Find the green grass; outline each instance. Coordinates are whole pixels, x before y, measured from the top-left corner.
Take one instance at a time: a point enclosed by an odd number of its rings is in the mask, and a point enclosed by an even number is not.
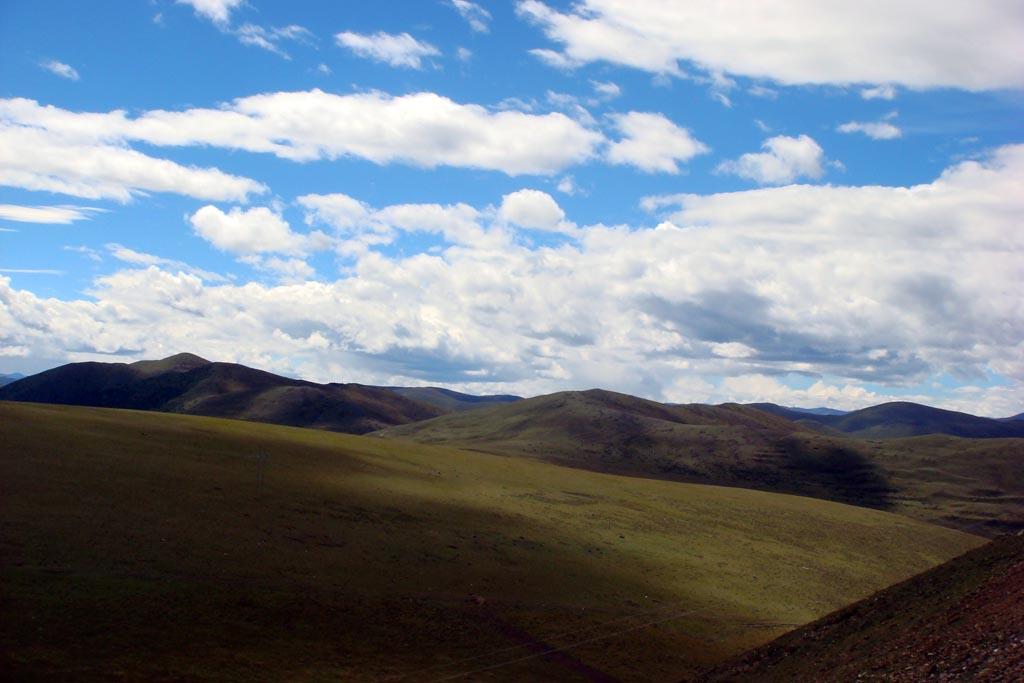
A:
[[[400,442],[228,420],[115,410],[0,402],[0,667],[23,681],[334,681],[423,683],[529,656],[540,649],[593,641],[567,650],[562,662],[539,656],[451,681],[584,681],[583,664],[625,681],[672,681],[752,646],[980,544],[979,538],[878,511],[785,495],[606,475],[519,459]]]
[[[667,406],[606,391],[562,393],[381,430],[377,435],[568,465],[585,469],[661,479],[748,488],[808,496],[896,512],[926,521],[988,536],[1024,528],[1024,439],[967,439],[940,435],[888,440],[869,440],[818,434],[771,415],[740,406]]]

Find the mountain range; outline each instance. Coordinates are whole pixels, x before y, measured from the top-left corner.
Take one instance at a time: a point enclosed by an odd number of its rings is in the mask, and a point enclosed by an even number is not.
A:
[[[129,364],[88,362],[68,364],[22,379],[0,388],[0,400],[7,400],[158,411],[231,418],[360,434],[393,425],[422,420],[489,402],[511,400],[515,397],[476,397],[439,389],[408,390],[418,398],[407,398],[402,391],[357,384],[321,384],[284,377],[237,364],[212,362],[192,354],[182,353],[157,361],[141,361]]]
[[[1024,440],[1024,422],[988,419],[909,403],[890,403],[840,415],[808,413],[770,404],[670,405],[605,390],[564,392],[524,399],[512,396],[475,397],[441,388],[374,387],[356,384],[320,384],[283,377],[235,364],[211,362],[189,353],[154,361],[68,364],[0,387],[0,400],[136,409],[231,418],[359,434],[480,451],[606,473],[788,493],[902,513],[923,520],[990,536],[1024,526]]]
[[[965,438],[1024,438],[1024,423],[1020,424],[1020,415],[1003,420],[980,417],[960,412],[945,410],[908,402],[891,402],[846,413],[824,413],[787,408],[769,403],[755,403],[750,406],[796,422],[827,434],[841,434],[868,439],[888,439],[935,434],[944,434]]]

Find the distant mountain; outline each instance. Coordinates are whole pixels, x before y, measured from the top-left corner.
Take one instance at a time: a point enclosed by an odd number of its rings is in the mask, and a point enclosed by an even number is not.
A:
[[[892,439],[935,434],[941,434],[965,438],[1024,438],[1024,424],[1018,424],[1013,420],[1000,420],[940,409],[909,402],[891,402],[839,415],[808,413],[767,403],[749,404],[754,408],[779,416],[828,434],[841,434],[867,439]]]
[[[236,364],[211,362],[192,354],[183,353],[156,361],[141,361],[131,364],[90,362],[69,364],[25,378],[0,388],[0,400],[6,400],[148,410],[232,418],[360,434],[386,427],[435,417],[448,411],[436,406],[416,401],[386,389],[355,384],[320,384],[287,378]]]
[[[821,683],[844,683],[857,680],[908,683],[948,681],[974,681],[978,683],[999,683],[1024,680],[1024,659],[1020,651],[1020,635],[1024,630],[1024,536],[1006,536],[791,632],[686,683],[772,683],[778,681],[815,681]]]
[[[481,408],[492,404],[509,403],[522,400],[522,397],[511,395],[489,395],[479,396],[461,393],[447,389],[435,387],[384,387],[410,399],[423,403],[437,406],[444,409],[448,412],[459,412]]]
[[[12,374],[0,374],[0,387],[7,385],[25,377],[25,375],[18,373],[14,373]]]
[[[845,415],[850,411],[845,411],[824,407],[811,408],[789,407],[787,409],[796,412],[817,415]]]
[[[1003,418],[1004,421],[1009,420],[1024,420],[1024,412],[1021,413],[1007,418]]]
[[[794,423],[746,406],[669,405],[597,389],[580,392],[563,392],[436,418],[428,421],[382,430],[376,436],[452,446],[511,456],[532,458],[585,469],[682,481],[744,487],[798,494],[880,508],[888,506],[889,487],[877,468],[841,442],[824,437]]]

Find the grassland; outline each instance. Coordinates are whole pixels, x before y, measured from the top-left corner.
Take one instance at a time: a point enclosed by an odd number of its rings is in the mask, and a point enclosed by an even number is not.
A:
[[[380,430],[382,436],[556,463],[585,469],[686,482],[740,487],[803,495],[890,511],[988,536],[1024,528],[1024,438],[970,439],[939,435],[883,440],[871,440],[819,434],[783,419],[743,406],[668,406],[603,390],[556,394]]]
[[[117,410],[0,402],[0,670],[21,681],[330,681],[416,683],[448,681],[675,681],[980,544],[979,538],[887,513],[801,497],[599,474],[532,461],[380,439],[219,419]]]

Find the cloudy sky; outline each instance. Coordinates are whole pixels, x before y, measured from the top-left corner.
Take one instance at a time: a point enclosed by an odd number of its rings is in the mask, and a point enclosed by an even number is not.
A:
[[[32,372],[75,360],[130,361],[186,351],[318,381],[445,386],[471,393],[536,394],[598,386],[672,402],[760,401],[850,409],[899,398],[998,417],[1024,411],[1024,4],[1017,0],[718,0],[383,0],[375,3],[316,0],[144,0],[94,3],[75,0],[6,0],[0,4],[0,372]]]

